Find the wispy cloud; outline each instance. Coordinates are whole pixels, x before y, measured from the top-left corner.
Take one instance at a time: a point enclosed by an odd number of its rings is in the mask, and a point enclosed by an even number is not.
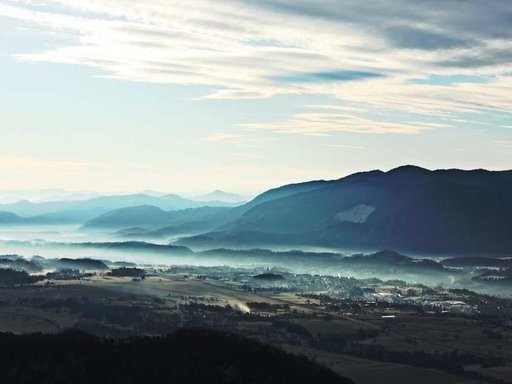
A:
[[[504,75],[512,72],[512,30],[510,26],[512,2],[477,0],[465,3],[463,12],[459,0],[432,1],[380,0],[366,2],[351,0],[286,1],[282,0],[249,1],[243,0],[172,2],[165,0],[46,0],[19,1],[0,0],[0,17],[16,20],[40,33],[51,31],[60,38],[36,51],[11,53],[21,60],[85,65],[99,69],[111,78],[158,83],[195,84],[208,86],[211,90],[204,98],[223,99],[229,98],[240,99],[265,98],[277,95],[326,95],[346,103],[365,104],[369,110],[383,108],[398,114],[412,113],[447,120],[460,118],[463,113],[512,111],[512,77]],[[245,127],[308,135],[324,135],[334,131],[373,133],[416,133],[436,126],[403,122],[404,118],[393,121],[381,121],[359,113],[302,113],[277,123],[253,123]],[[465,82],[439,83],[438,78],[486,77],[485,83]],[[243,144],[244,139],[217,136],[209,140]]]
[[[0,155],[0,169],[12,171],[44,171],[42,170],[72,172],[89,170],[97,167],[97,165],[92,163],[63,161],[34,157],[6,155]]]
[[[279,82],[298,83],[322,83],[339,82],[354,81],[384,77],[384,75],[375,72],[355,71],[327,71],[323,72],[300,73],[274,76],[271,79]]]
[[[297,114],[291,118],[275,122],[238,124],[238,126],[247,129],[270,131],[276,133],[296,134],[308,136],[316,135],[319,136],[326,136],[336,132],[344,132],[374,134],[417,134],[424,130],[438,128],[448,127],[448,125],[437,123],[426,123],[415,121],[403,122],[380,120],[353,114],[333,111],[325,112],[325,107],[320,110]]]
[[[497,146],[505,147],[510,148],[512,148],[512,140],[494,140],[494,144]]]
[[[237,146],[242,147],[259,147],[263,143],[272,141],[272,138],[259,138],[249,137],[248,135],[240,134],[236,134],[219,132],[215,132],[210,134],[202,140],[209,142],[228,144]]]
[[[259,95],[282,93],[301,93],[315,90],[314,84],[304,87],[301,83],[365,79],[385,76],[406,77],[432,71],[453,73],[453,67],[467,68],[468,57],[491,57],[492,65],[511,66],[509,56],[512,33],[508,32],[512,8],[502,2],[474,1],[466,5],[463,13],[456,10],[460,3],[456,0],[445,1],[441,10],[436,2],[374,1],[371,5],[352,0],[306,2],[299,0],[292,3],[281,1],[216,1],[170,2],[162,0],[147,0],[142,3],[131,0],[58,0],[25,2],[1,0],[0,15],[39,26],[40,31],[52,30],[73,39],[53,49],[21,54],[23,59],[76,63],[98,67],[115,77],[136,80],[217,85],[235,92]],[[284,85],[271,79],[284,80]],[[425,51],[418,56],[417,50]]]

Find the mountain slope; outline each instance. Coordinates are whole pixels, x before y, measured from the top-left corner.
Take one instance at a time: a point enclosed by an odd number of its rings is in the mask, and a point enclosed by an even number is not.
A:
[[[139,227],[165,225],[169,218],[169,214],[158,207],[150,205],[141,205],[132,207],[115,209],[116,210],[109,211],[91,220],[84,224],[85,227],[108,228],[122,228],[127,226],[141,226]]]
[[[236,219],[255,206],[268,201],[319,188],[329,182],[323,180],[297,184],[287,185],[267,191],[245,204],[230,208],[206,206],[195,208],[182,209],[164,212],[164,209],[156,210],[161,206],[154,206],[149,204],[130,207],[125,207],[105,212],[98,216],[90,219],[82,227],[86,229],[102,228],[121,229],[128,229],[119,234],[129,237],[137,234],[146,237],[157,237],[180,233],[209,230],[226,224]],[[147,229],[152,229],[148,233]]]
[[[113,210],[105,213],[87,222],[83,226],[84,229],[95,229],[99,230],[108,229],[128,229],[119,233],[126,237],[162,237],[171,234],[196,232],[210,230],[226,223],[233,217],[230,214],[230,208],[222,207],[207,207],[193,208],[174,211],[165,211],[157,207],[148,205],[144,205]]]
[[[386,172],[375,171],[355,174],[336,181],[322,182],[306,183],[300,192],[256,204],[230,223],[213,233],[183,240],[183,244],[198,245],[207,242],[217,245],[243,245],[244,241],[237,240],[252,235],[251,242],[313,245],[367,249],[393,249],[406,251],[440,253],[446,252],[463,253],[512,253],[512,172],[444,170],[433,171],[411,166],[405,166]]]
[[[6,225],[19,224],[23,222],[22,218],[12,213],[3,211],[0,211],[0,225]]]

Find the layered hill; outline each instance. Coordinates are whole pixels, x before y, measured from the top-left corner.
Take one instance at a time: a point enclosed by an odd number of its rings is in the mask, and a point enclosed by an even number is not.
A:
[[[23,222],[23,219],[17,215],[10,212],[2,211],[0,211],[0,225],[6,225],[19,224]]]
[[[292,184],[266,191],[248,203],[234,207],[224,207],[206,206],[194,208],[171,210],[165,210],[158,206],[146,204],[110,210],[85,222],[82,229],[91,230],[118,229],[121,236],[126,237],[163,237],[174,234],[206,231],[221,227],[235,220],[252,208],[262,203],[301,192],[312,191],[324,185],[327,181],[314,181],[304,183]]]
[[[96,217],[112,210],[143,205],[150,205],[167,211],[208,206],[213,207],[229,207],[236,204],[226,202],[216,201],[198,201],[185,199],[177,195],[171,194],[160,196],[145,194],[133,194],[129,195],[120,195],[102,196],[81,200],[74,200],[52,201],[36,203],[25,200],[10,204],[4,204],[0,205],[0,211],[6,212],[25,218],[34,223],[83,223]],[[15,220],[11,216],[10,220]]]
[[[82,228],[85,230],[117,230],[119,235],[123,237],[162,237],[170,235],[188,233],[197,233],[215,228],[228,222],[234,217],[231,209],[224,207],[206,207],[194,208],[172,211],[165,211],[157,207],[149,205],[143,205],[113,210],[105,213],[85,223]]]

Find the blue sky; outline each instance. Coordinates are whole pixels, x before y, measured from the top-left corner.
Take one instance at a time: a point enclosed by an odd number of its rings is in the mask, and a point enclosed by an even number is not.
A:
[[[359,170],[386,169],[407,163],[433,168],[512,169],[512,32],[508,26],[512,16],[512,3],[505,1],[423,1],[380,0],[369,3],[347,0],[293,1],[204,1],[124,0],[0,1],[0,189],[26,189],[59,188],[108,192],[152,189],[194,194],[218,188],[243,193],[255,193],[282,184],[320,178],[337,178]]]

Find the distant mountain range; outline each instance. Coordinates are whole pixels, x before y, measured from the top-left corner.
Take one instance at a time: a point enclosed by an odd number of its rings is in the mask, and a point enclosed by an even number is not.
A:
[[[24,223],[28,224],[35,223],[45,224],[60,223],[76,223],[81,224],[107,212],[116,209],[145,205],[150,205],[165,210],[176,210],[208,206],[213,207],[232,207],[237,204],[221,201],[208,201],[208,202],[185,199],[177,195],[169,194],[163,196],[143,194],[132,194],[130,195],[118,195],[94,197],[95,198],[80,200],[66,200],[34,203],[27,200],[22,200],[15,203],[7,204],[0,204],[0,211],[4,212],[3,217],[0,214],[0,224],[19,224]],[[10,222],[7,213],[16,215],[10,217]]]
[[[235,219],[212,232],[184,239],[178,243],[193,247],[230,246],[241,247],[259,244],[283,244],[341,247],[366,250],[393,249],[401,251],[441,254],[445,253],[484,254],[512,254],[512,171],[460,170],[439,170],[433,171],[413,166],[403,166],[387,172],[377,171],[358,173],[335,181],[319,181],[290,185],[266,192],[244,206],[234,208],[240,215]]]
[[[208,249],[219,247],[250,248],[264,246],[311,246],[370,252],[382,249],[391,249],[405,252],[431,254],[512,255],[512,171],[462,170],[453,169],[432,171],[414,166],[404,166],[386,172],[376,171],[358,173],[333,181],[321,180],[288,185],[270,190],[241,205],[215,201],[198,201],[184,199],[176,195],[148,195],[104,196],[86,200],[53,202],[35,204],[26,201],[0,206],[0,224],[18,224],[73,220],[84,224],[86,230],[107,230],[127,239],[162,237],[175,235],[198,234],[181,239],[177,244],[199,249]],[[216,190],[210,197],[226,197],[226,193]]]
[[[232,207],[218,207],[206,206],[194,208],[167,211],[157,206],[151,205],[143,205],[120,208],[106,212],[84,223],[82,228],[86,230],[118,230],[117,234],[122,237],[133,238],[156,238],[179,234],[204,232],[218,228],[236,219],[253,207],[271,200],[284,197],[299,191],[310,191],[326,183],[325,181],[315,181],[307,183],[294,184],[266,191],[248,203]]]
[[[215,190],[215,191],[202,195],[194,197],[194,200],[206,202],[215,201],[220,201],[234,203],[241,203],[246,201],[249,199],[246,197],[241,195],[220,190]]]

